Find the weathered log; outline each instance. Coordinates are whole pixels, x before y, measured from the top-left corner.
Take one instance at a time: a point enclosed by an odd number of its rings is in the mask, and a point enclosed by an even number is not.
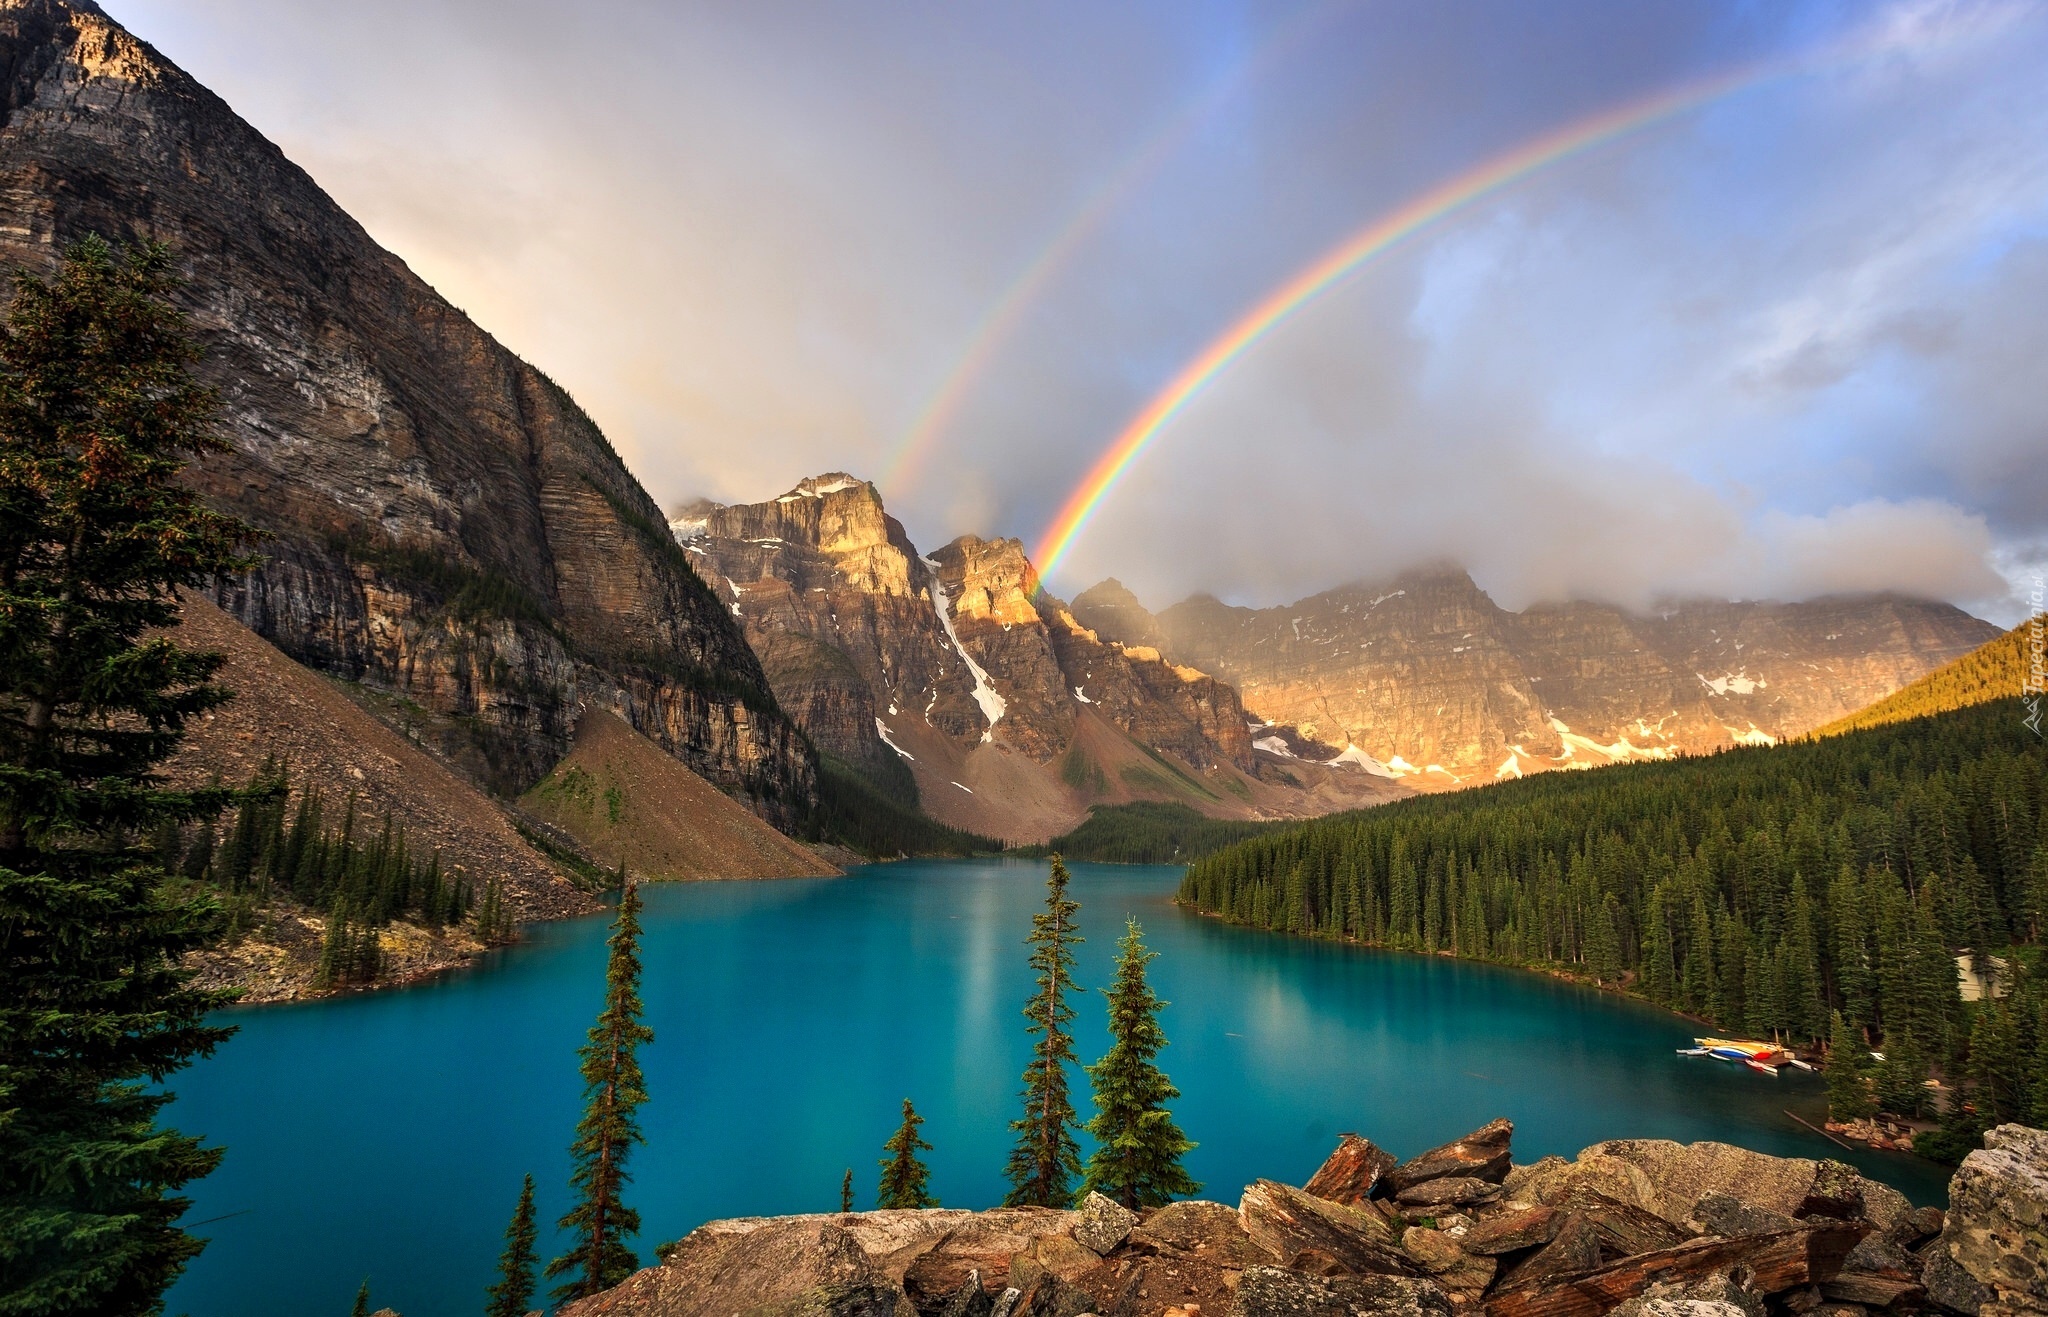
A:
[[[1820,1289],[1828,1300],[1859,1304],[1880,1309],[1894,1306],[1917,1307],[1926,1299],[1926,1289],[1915,1281],[1868,1273],[1844,1271],[1832,1279],[1821,1282]]]
[[[1766,1294],[1836,1279],[1846,1256],[1868,1228],[1860,1223],[1829,1224],[1815,1228],[1738,1239],[1706,1238],[1631,1257],[1589,1271],[1559,1275],[1528,1284],[1513,1284],[1497,1292],[1486,1304],[1487,1317],[1596,1317],[1659,1284],[1681,1285],[1740,1266],[1749,1273],[1749,1287]]]

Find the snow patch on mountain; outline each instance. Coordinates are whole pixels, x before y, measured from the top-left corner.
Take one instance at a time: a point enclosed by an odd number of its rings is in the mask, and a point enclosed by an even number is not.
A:
[[[965,650],[959,639],[952,614],[952,600],[938,578],[938,564],[930,558],[921,558],[931,573],[933,602],[945,634],[971,675],[974,684],[973,697],[990,725],[981,738],[985,742],[992,741],[992,729],[1006,713],[1006,701],[995,689],[986,672]]]
[[[1557,757],[1559,762],[1570,760],[1572,767],[1593,767],[1593,762],[1576,758],[1580,751],[1599,756],[1606,762],[1621,762],[1634,759],[1668,759],[1674,756],[1672,750],[1665,746],[1640,747],[1624,735],[1611,744],[1603,744],[1592,738],[1572,731],[1566,724],[1553,715],[1548,720],[1551,727],[1559,736],[1565,752]]]
[[[1394,779],[1398,775],[1385,763],[1381,762],[1354,743],[1347,743],[1346,750],[1324,763],[1328,766],[1351,765],[1358,767],[1371,774]]]
[[[905,750],[893,740],[887,727],[880,718],[875,718],[875,725],[878,734],[883,743],[905,760],[915,762],[915,757]],[[892,705],[891,712],[895,710]]]
[[[1277,735],[1254,739],[1253,744],[1254,748],[1283,758],[1294,759],[1299,758],[1283,738]]]
[[[1709,678],[1703,674],[1695,674],[1704,685],[1716,695],[1748,695],[1768,687],[1768,682],[1761,676],[1752,678],[1744,670],[1714,678]]]

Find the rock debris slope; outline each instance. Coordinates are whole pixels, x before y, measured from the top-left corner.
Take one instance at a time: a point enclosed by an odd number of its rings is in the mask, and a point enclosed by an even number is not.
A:
[[[815,796],[815,762],[793,724],[779,711],[733,619],[682,561],[655,505],[571,397],[437,295],[226,104],[87,2],[0,0],[0,261],[44,270],[63,245],[93,230],[121,242],[152,238],[171,244],[206,357],[200,373],[221,391],[231,452],[195,472],[210,498],[271,533],[262,569],[218,588],[219,603],[298,661],[400,694],[419,708],[419,729],[474,779],[507,796],[528,788],[568,750],[578,704],[610,708],[699,773],[785,827],[804,816]]]
[[[1956,1175],[1951,1210],[1914,1209],[1902,1195],[1838,1162],[1773,1157],[1722,1144],[1620,1139],[1519,1167],[1510,1161],[1511,1124],[1499,1121],[1403,1163],[1351,1134],[1303,1189],[1263,1179],[1245,1188],[1237,1207],[1193,1200],[1135,1214],[1095,1194],[1076,1211],[1036,1209],[892,1211],[717,1221],[702,1226],[617,1288],[567,1306],[561,1317],[1009,1317],[1451,1317],[1808,1317],[1921,1311],[2002,1317],[2048,1312],[2048,1135],[2013,1125],[1996,1129]]]
[[[191,723],[186,740],[163,770],[168,782],[197,787],[214,779],[241,786],[268,769],[283,767],[296,798],[311,789],[335,823],[351,808],[369,832],[388,816],[413,854],[439,854],[443,873],[479,894],[492,882],[499,884],[508,913],[520,920],[559,918],[595,910],[599,903],[525,843],[505,808],[353,701],[341,686],[301,666],[204,599],[187,597],[175,638],[180,644],[222,653],[226,660],[218,679],[236,698]],[[274,1001],[313,995],[322,925],[319,916],[287,902],[270,910],[256,934],[194,957],[204,985],[240,987],[249,1001]],[[394,926],[386,937],[391,979],[399,982],[464,963],[482,948],[460,928],[433,935]]]

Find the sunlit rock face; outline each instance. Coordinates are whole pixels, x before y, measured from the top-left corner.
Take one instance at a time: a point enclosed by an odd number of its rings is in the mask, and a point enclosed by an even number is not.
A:
[[[823,748],[855,764],[873,765],[899,753],[885,742],[936,731],[963,754],[984,743],[1005,746],[1041,763],[1062,754],[1073,741],[1077,718],[1090,707],[1145,746],[1171,752],[1198,768],[1222,761],[1250,769],[1251,753],[1243,713],[1228,685],[1144,651],[1104,642],[1079,624],[1061,601],[1044,594],[1019,541],[962,537],[926,555],[915,549],[872,485],[840,472],[805,480],[783,495],[761,503],[679,509],[670,524],[699,573],[744,626],[780,701]]]
[[[62,247],[86,234],[168,243],[205,356],[199,371],[220,393],[229,452],[203,461],[193,475],[213,501],[267,531],[263,567],[215,591],[224,607],[300,661],[403,697],[406,725],[481,782],[510,795],[533,783],[566,749],[580,703],[612,708],[704,775],[785,826],[803,815],[815,793],[815,761],[792,722],[775,707],[759,665],[727,611],[688,569],[656,506],[570,396],[439,297],[218,98],[95,9],[42,0],[1,4],[0,260],[48,270]]]
[[[1462,571],[1416,571],[1382,584],[1345,586],[1277,609],[1236,608],[1196,595],[1154,617],[1114,582],[1084,593],[1074,602],[1074,615],[1105,638],[1154,637],[1170,657],[1232,682],[1249,713],[1328,746],[1350,747],[1417,788],[1470,785],[1542,771],[1759,744],[1796,736],[1863,706],[1991,639],[1998,629],[1949,605],[1887,596],[1824,599],[1802,603],[1686,601],[1643,615],[1596,603],[1537,605],[1518,613],[1501,608]]]

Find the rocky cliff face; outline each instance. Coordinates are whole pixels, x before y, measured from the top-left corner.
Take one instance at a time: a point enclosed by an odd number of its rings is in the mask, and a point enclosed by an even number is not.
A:
[[[1512,1124],[1501,1120],[1403,1162],[1351,1134],[1303,1187],[1262,1179],[1244,1188],[1236,1205],[1190,1200],[1135,1212],[1093,1193],[1075,1211],[1034,1208],[902,1210],[712,1221],[661,1251],[662,1261],[609,1290],[565,1306],[562,1317],[711,1317],[742,1310],[777,1317],[1201,1317],[1605,1317],[1865,1317],[1868,1313],[2017,1314],[2045,1312],[2041,1214],[2048,1161],[2039,1131],[2001,1126],[1955,1178],[1952,1209],[1914,1208],[1902,1194],[1840,1162],[1771,1156],[1728,1145],[1625,1138],[1516,1166],[1511,1159]]]
[[[1247,609],[1198,595],[1152,618],[1114,581],[1076,599],[1073,614],[1104,636],[1164,635],[1167,654],[1233,682],[1253,715],[1350,753],[1380,770],[1423,788],[1469,785],[1539,771],[1767,743],[1809,730],[1877,699],[1991,638],[1997,629],[1950,606],[1885,596],[1779,603],[1686,602],[1645,617],[1591,602],[1536,606],[1518,614],[1500,608],[1462,572],[1440,570],[1407,574],[1387,584],[1346,586],[1281,608]]]
[[[216,502],[269,532],[263,568],[216,591],[221,605],[301,662],[401,694],[420,708],[420,724],[475,778],[508,795],[527,787],[565,752],[580,702],[613,709],[695,769],[776,822],[794,822],[815,795],[815,765],[729,615],[688,569],[654,505],[592,422],[563,391],[447,304],[219,99],[86,2],[6,0],[0,6],[0,260],[47,269],[63,245],[87,233],[168,243],[187,282],[186,301],[207,355],[200,373],[220,390],[232,453],[203,464],[195,475]]]
[[[1007,837],[1039,839],[1080,820],[1090,804],[1126,799],[1181,799],[1216,813],[1309,813],[1332,807],[1303,794],[1325,784],[1271,778],[1251,746],[1245,712],[1229,685],[1146,647],[1108,641],[1080,623],[1061,601],[1044,594],[1019,541],[963,537],[923,556],[885,510],[873,485],[835,472],[807,480],[770,502],[732,506],[698,505],[678,510],[670,526],[701,577],[743,624],[776,696],[821,748],[883,779],[909,768],[924,806],[949,823]],[[1363,781],[1331,800],[1355,805],[1379,798],[1383,788]]]

